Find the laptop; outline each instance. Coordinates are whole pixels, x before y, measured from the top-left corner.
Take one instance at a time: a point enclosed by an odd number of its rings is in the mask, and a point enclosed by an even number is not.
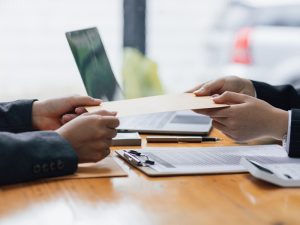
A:
[[[97,27],[86,29],[66,32],[66,37],[74,57],[88,95],[93,97],[102,99],[104,101],[111,101],[125,99],[122,90],[115,77],[101,39]],[[204,135],[208,134],[212,127],[211,120],[208,116],[200,115],[190,110],[188,111],[171,112],[159,113],[155,113],[144,115],[124,117],[120,118],[120,125],[117,130],[121,131],[146,133],[169,134],[196,135]]]

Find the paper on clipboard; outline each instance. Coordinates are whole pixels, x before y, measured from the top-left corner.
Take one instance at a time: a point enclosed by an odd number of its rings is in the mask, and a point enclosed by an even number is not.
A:
[[[125,152],[126,150],[117,150],[116,153],[127,162],[140,170],[150,176],[184,175],[199,174],[212,174],[235,173],[248,172],[240,163],[241,158],[246,157],[253,157],[257,159],[267,158],[278,159],[285,159],[288,157],[286,152],[280,145],[256,145],[248,146],[230,146],[208,147],[161,147],[157,148],[153,147],[149,147],[140,149],[134,149],[141,155],[134,155],[135,159],[131,160],[131,158],[126,157]],[[146,160],[154,161],[154,164],[147,164]],[[141,162],[142,164],[138,166],[137,161]],[[129,153],[133,151],[130,149]]]
[[[92,112],[100,110],[105,110],[118,112],[118,117],[126,116],[130,116],[143,114],[164,112],[177,111],[195,109],[199,109],[218,108],[229,107],[225,104],[216,104],[212,99],[212,97],[208,96],[197,97],[192,93],[181,93],[179,94],[160,95],[158,96],[146,97],[134,99],[106,102],[103,103],[99,106],[86,107],[88,112]]]

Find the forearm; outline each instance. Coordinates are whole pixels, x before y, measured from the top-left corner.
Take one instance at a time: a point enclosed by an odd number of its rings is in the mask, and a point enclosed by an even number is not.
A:
[[[287,134],[289,125],[289,112],[284,110],[273,107],[272,107],[271,111],[267,116],[268,120],[269,120],[266,126],[268,126],[268,129],[271,137],[276,138],[274,139],[282,140],[283,137]]]
[[[66,175],[76,172],[78,160],[76,155],[69,143],[55,132],[32,132],[16,134],[1,132],[0,135],[0,184],[9,184],[34,180],[38,179]]]
[[[33,102],[36,100],[19,100],[17,101],[4,103],[0,103],[0,131],[3,131],[16,133],[21,132],[31,131],[33,130],[32,123],[32,108]]]
[[[269,103],[275,107],[285,110],[289,110],[292,108],[300,108],[300,95],[296,89],[292,86],[291,85],[273,86],[262,82],[252,81],[256,91],[257,98],[261,99]]]

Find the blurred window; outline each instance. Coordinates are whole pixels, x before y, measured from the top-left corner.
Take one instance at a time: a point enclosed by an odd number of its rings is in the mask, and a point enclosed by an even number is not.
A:
[[[256,8],[248,5],[238,4],[229,4],[225,9],[223,13],[219,18],[216,25],[216,29],[229,30],[236,30],[242,27],[249,26],[283,26],[296,27],[300,26],[300,5],[279,6],[267,7]]]

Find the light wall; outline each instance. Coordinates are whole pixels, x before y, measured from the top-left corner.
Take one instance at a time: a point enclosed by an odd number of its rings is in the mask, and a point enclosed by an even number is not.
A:
[[[11,100],[21,98],[46,98],[76,94],[85,94],[84,88],[67,42],[65,36],[66,31],[94,26],[99,28],[108,53],[112,63],[115,68],[119,66],[120,57],[122,48],[122,5],[120,0],[87,0],[83,1],[75,0],[61,0],[57,1],[47,0],[2,0],[0,3],[0,31],[0,96],[1,100]]]
[[[98,26],[116,76],[120,79],[122,55],[122,46],[123,2],[119,0],[56,0],[0,0],[0,100],[4,101],[22,98],[37,98],[41,99],[76,94],[85,94],[84,88],[64,34],[67,31],[93,26]],[[205,74],[203,53],[205,33],[211,25],[216,14],[224,4],[223,0],[200,1],[196,0],[148,0],[147,21],[147,41],[148,55],[158,63],[160,76],[167,92],[179,92],[183,91],[199,82],[209,79]]]

